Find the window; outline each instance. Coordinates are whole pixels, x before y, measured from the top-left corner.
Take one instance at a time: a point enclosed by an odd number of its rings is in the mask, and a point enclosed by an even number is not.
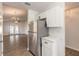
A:
[[[10,24],[10,34],[19,34],[19,32],[18,25],[16,24],[14,25]]]

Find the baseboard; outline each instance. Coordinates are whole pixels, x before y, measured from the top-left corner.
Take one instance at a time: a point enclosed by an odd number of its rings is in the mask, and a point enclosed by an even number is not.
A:
[[[74,48],[67,45],[66,46],[66,47],[74,50],[79,51],[79,49]]]
[[[35,56],[30,50],[29,51],[33,56]]]
[[[26,49],[29,51],[29,48]]]

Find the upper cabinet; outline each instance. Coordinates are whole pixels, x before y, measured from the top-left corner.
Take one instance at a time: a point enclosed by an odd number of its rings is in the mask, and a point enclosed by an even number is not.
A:
[[[64,24],[64,3],[63,2],[61,3],[55,3],[52,5],[50,5],[52,6],[48,8],[43,12],[42,13],[34,11],[35,10],[28,10],[28,20],[29,22],[32,21],[39,19],[39,15],[40,17],[40,19],[45,18],[46,18],[48,28],[49,27],[62,27]]]
[[[42,18],[46,18],[48,28],[49,27],[59,27],[63,26],[64,22],[64,4],[62,3],[56,3],[54,6],[44,12],[43,12],[39,15],[41,19]]]
[[[47,24],[48,27],[61,27],[63,25],[64,15],[64,10],[61,6],[57,6],[53,8],[48,10],[49,11],[46,11]]]

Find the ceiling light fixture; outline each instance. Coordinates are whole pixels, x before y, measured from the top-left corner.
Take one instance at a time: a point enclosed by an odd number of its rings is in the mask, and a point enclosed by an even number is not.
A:
[[[19,20],[19,16],[18,18],[15,10],[14,14],[15,12],[15,17],[14,15],[11,19],[15,20],[14,21],[14,23],[18,23],[20,19]]]
[[[26,5],[30,6],[32,5],[28,2],[25,2]]]

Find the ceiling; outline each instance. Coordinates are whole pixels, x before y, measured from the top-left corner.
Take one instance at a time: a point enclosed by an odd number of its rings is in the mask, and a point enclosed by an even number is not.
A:
[[[21,9],[19,8],[13,7],[10,5],[11,6],[5,5],[3,5],[3,13],[5,16],[9,16],[7,15],[12,16],[22,16],[26,15],[26,10]]]
[[[4,13],[3,11],[4,15],[4,19],[9,20],[11,18],[13,17],[11,16],[18,16],[18,17],[26,15],[25,16],[27,15],[27,10],[30,9],[37,11],[40,13],[46,10],[52,6],[54,6],[54,2],[29,2],[31,5],[30,6],[25,4],[27,2],[5,2],[3,3],[3,7]]]
[[[52,5],[55,3],[53,2],[31,2],[31,4],[30,2],[31,6],[29,6],[29,8],[35,10],[39,12],[42,12],[46,10]]]
[[[67,6],[65,8],[66,10],[74,8],[79,7],[79,2],[66,2],[65,6]]]
[[[16,19],[17,17],[20,21],[23,20],[24,21],[26,17],[24,16],[27,16],[27,10],[22,8],[19,8],[15,6],[6,4],[7,3],[3,3],[3,12],[4,16],[3,14],[4,21],[12,21]],[[25,17],[25,18],[24,19],[24,17]]]
[[[56,2],[29,2],[31,5],[30,6],[25,4],[25,2],[5,2],[3,3],[4,15],[6,15],[10,17],[12,14],[14,17],[15,14],[20,16],[28,14],[25,12],[29,9],[28,8],[32,9],[41,13],[42,12],[48,9],[49,8],[51,7],[49,6],[54,6],[54,3]],[[70,9],[77,7],[79,7],[79,2],[66,2],[65,6],[66,5],[65,9],[67,10]],[[16,10],[16,14],[15,12]]]
[[[26,2],[4,2],[4,4],[9,6],[13,6],[17,8],[20,8],[26,10],[29,8],[39,12],[42,12],[46,10],[51,6],[53,6],[55,2],[28,2],[32,5],[29,6],[24,3]],[[66,5],[65,9],[70,9],[76,7],[78,7],[79,6],[79,2],[66,2],[66,4],[64,5]]]
[[[48,9],[49,7],[50,6],[54,4],[54,2],[28,2],[32,5],[29,6],[24,3],[26,2],[6,2],[3,4],[7,5],[12,6],[19,8],[26,9],[27,10],[29,8],[39,12],[42,12]]]
[[[27,10],[30,9],[40,12],[42,12],[46,10],[52,5],[53,7],[54,2],[30,2],[29,1],[30,5],[24,4],[29,2],[4,2],[3,5],[3,9],[4,13],[3,11],[4,17],[3,16],[4,20],[4,21],[8,21],[14,16],[16,16],[20,18],[21,19],[22,19],[21,15],[22,16],[26,15],[25,16],[27,15]]]

